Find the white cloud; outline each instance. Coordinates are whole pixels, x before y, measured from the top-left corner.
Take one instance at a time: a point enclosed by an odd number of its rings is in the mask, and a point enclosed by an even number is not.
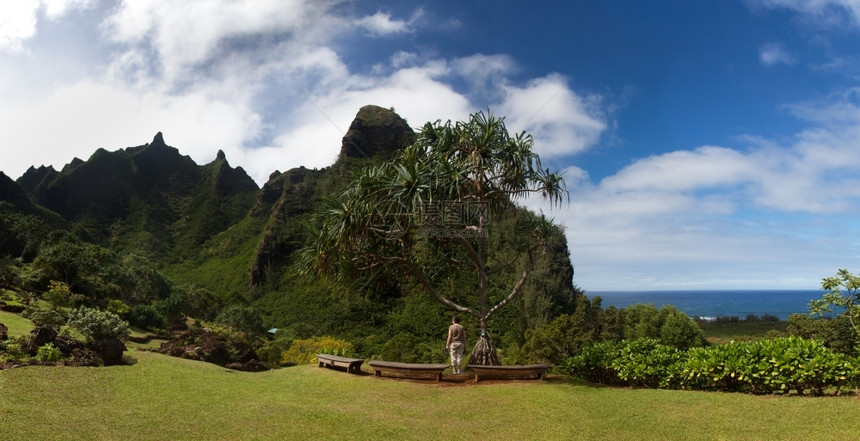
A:
[[[44,9],[44,14],[48,19],[55,20],[59,19],[71,11],[90,8],[94,5],[97,0],[9,0],[0,2],[0,53],[5,52],[15,53],[26,52],[26,42],[36,35],[40,9]]]
[[[856,0],[749,0],[751,3],[761,5],[770,8],[780,8],[793,10],[802,14],[818,26],[830,27],[843,25],[847,21],[849,25],[854,26],[860,25],[860,1]]]
[[[532,80],[523,87],[510,84],[503,85],[504,97],[497,113],[506,116],[508,129],[516,132],[524,130],[534,135],[537,150],[540,155],[548,157],[567,156],[582,152],[595,144],[606,128],[601,109],[599,96],[581,96],[570,89],[565,79],[557,74]]]
[[[0,52],[6,51],[11,52],[21,52],[24,48],[24,43],[32,37],[36,33],[37,13],[39,6],[39,0],[18,0],[0,2]]]
[[[410,23],[402,20],[393,20],[390,14],[384,13],[380,11],[370,16],[363,17],[355,22],[357,26],[366,30],[372,34],[381,36],[386,35],[405,33],[410,31]]]
[[[811,125],[786,142],[756,139],[744,150],[713,146],[671,152],[640,159],[599,182],[593,184],[585,172],[573,167],[567,171],[571,204],[558,209],[533,200],[529,206],[542,209],[565,226],[576,272],[575,281],[585,289],[731,289],[816,288],[820,277],[855,261],[860,252],[855,218],[860,214],[860,181],[855,174],[860,162],[860,108],[852,90],[827,103],[803,103],[788,107]]]
[[[790,65],[796,63],[796,56],[786,49],[783,43],[775,42],[762,45],[759,49],[759,56],[760,62],[766,66],[773,66],[779,64],[785,64]]]
[[[80,10],[91,8],[96,4],[98,0],[41,0],[45,7],[45,15],[50,19],[55,20],[60,18],[71,11]]]
[[[151,50],[156,56],[155,61],[163,71],[164,79],[170,82],[182,81],[193,75],[195,68],[206,67],[217,58],[235,51],[245,51],[259,44],[260,37],[273,42],[290,41],[300,44],[324,44],[337,34],[331,31],[342,27],[342,19],[329,13],[329,9],[339,1],[275,0],[243,1],[214,0],[205,2],[166,2],[151,0],[122,1],[104,25],[105,35],[113,41],[131,46],[135,50]]]
[[[127,89],[113,85],[81,82],[54,91],[44,102],[36,102],[13,109],[0,108],[0,119],[14,125],[14,129],[1,130],[9,146],[38,146],[38,155],[29,154],[4,158],[5,170],[21,173],[29,166],[52,165],[59,168],[74,157],[85,159],[97,148],[114,149],[142,144],[149,141],[156,132],[163,130],[167,143],[180,147],[181,153],[189,155],[199,163],[207,163],[214,159],[214,152],[221,147],[230,155],[237,156],[246,134],[252,134],[259,130],[259,116],[249,109],[233,103],[214,100],[203,93],[192,93],[181,96],[167,96],[142,90]]]

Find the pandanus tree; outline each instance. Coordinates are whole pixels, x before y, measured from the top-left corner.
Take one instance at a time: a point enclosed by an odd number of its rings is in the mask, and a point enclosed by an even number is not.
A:
[[[312,228],[315,239],[302,252],[303,267],[308,274],[352,274],[356,271],[368,274],[403,274],[411,278],[434,299],[452,310],[475,317],[480,324],[480,337],[470,356],[470,364],[500,364],[488,327],[488,320],[500,309],[516,298],[539,259],[547,254],[547,239],[559,229],[543,215],[528,212],[514,231],[504,232],[506,248],[503,253],[488,247],[489,230],[494,227],[493,216],[512,208],[515,201],[537,194],[547,199],[554,205],[560,205],[567,193],[561,175],[543,168],[531,135],[524,132],[511,136],[505,126],[504,119],[480,112],[463,122],[427,123],[420,130],[413,145],[406,147],[393,160],[364,168],[352,176],[349,183],[342,191],[327,199]],[[439,279],[454,272],[471,274],[470,295],[454,298],[436,287]],[[489,280],[505,272],[504,280],[513,281],[503,288]]]

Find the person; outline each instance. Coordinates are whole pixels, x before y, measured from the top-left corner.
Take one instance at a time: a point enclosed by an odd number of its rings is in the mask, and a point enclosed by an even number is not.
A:
[[[449,327],[449,331],[446,346],[449,353],[454,374],[458,374],[463,373],[462,366],[462,357],[464,353],[466,338],[466,332],[465,327],[459,324],[460,320],[459,315],[454,315],[452,319],[452,323]]]

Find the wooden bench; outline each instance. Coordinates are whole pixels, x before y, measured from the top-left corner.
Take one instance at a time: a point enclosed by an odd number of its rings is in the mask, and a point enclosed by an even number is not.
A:
[[[500,379],[512,380],[525,379],[534,379],[541,380],[550,366],[547,364],[533,364],[529,365],[494,366],[480,365],[468,365],[467,368],[471,369],[474,373],[474,382],[478,382],[481,377],[490,377]]]
[[[364,359],[350,358],[327,354],[317,354],[317,358],[319,363],[319,367],[335,367],[346,368],[348,373],[356,373],[360,372],[360,368],[364,361]]]
[[[442,380],[442,371],[449,366],[446,364],[421,364],[409,363],[391,362],[374,360],[369,362],[370,366],[374,369],[375,376],[381,377],[383,372],[408,377],[413,377],[434,376],[437,382]]]

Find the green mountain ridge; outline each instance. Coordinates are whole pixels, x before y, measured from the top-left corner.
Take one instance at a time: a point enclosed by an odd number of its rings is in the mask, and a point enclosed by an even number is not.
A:
[[[361,286],[342,286],[326,280],[310,281],[295,277],[292,254],[309,240],[303,223],[309,222],[322,196],[334,193],[346,183],[351,170],[376,161],[384,161],[415,140],[415,132],[394,111],[375,106],[361,107],[343,139],[339,157],[332,166],[321,169],[294,168],[285,172],[274,171],[261,189],[241,167],[232,167],[221,150],[214,161],[201,166],[166,143],[160,131],[150,143],[112,151],[98,149],[85,161],[76,158],[58,172],[51,167],[32,167],[15,182],[0,172],[0,207],[17,215],[39,216],[53,230],[70,231],[82,240],[106,248],[119,256],[140,255],[150,260],[175,284],[190,292],[204,292],[221,306],[238,303],[255,306],[262,311],[266,326],[289,327],[299,335],[339,334],[356,339],[377,335],[376,345],[400,332],[428,339],[443,325],[448,311],[422,295],[410,296],[415,287],[395,276]],[[577,291],[572,282],[573,271],[563,233],[551,245],[550,256],[535,273],[521,299],[497,320],[504,332],[521,341],[525,330],[540,325],[560,314],[572,312]],[[20,230],[0,222],[0,253],[16,257],[24,253]],[[441,289],[463,290],[455,284],[457,275],[439,275]],[[518,208],[497,223],[501,229],[516,222]],[[504,235],[500,232],[496,242],[503,247]],[[408,323],[415,319],[429,323]]]

